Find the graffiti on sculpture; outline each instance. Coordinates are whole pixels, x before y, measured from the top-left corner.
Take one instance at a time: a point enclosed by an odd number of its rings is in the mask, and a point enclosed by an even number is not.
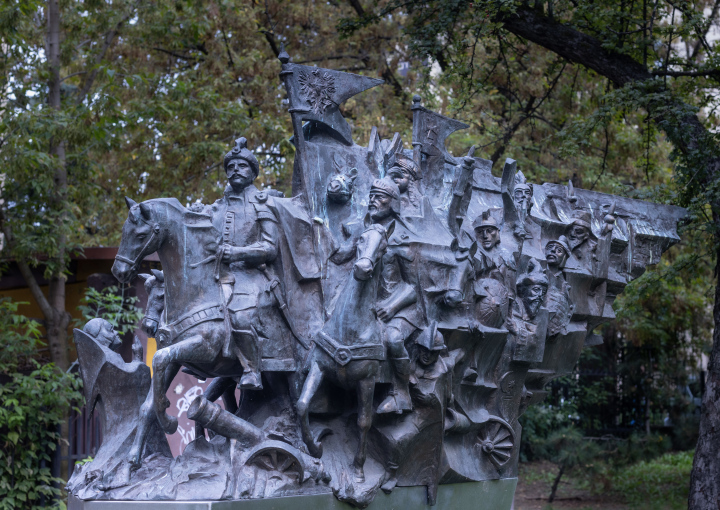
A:
[[[612,304],[617,295],[678,239],[676,228],[684,210],[555,184],[531,184],[513,159],[506,160],[500,178],[491,174],[492,162],[476,156],[473,147],[462,157],[447,151],[446,137],[469,126],[424,108],[416,95],[412,104],[413,140],[381,139],[374,128],[367,147],[357,145],[338,108],[345,100],[382,82],[371,78],[294,64],[283,52],[281,78],[287,90],[296,146],[292,197],[253,185],[261,167],[244,137],[237,139],[223,159],[228,184],[218,202],[187,207],[171,197],[127,202],[128,214],[112,273],[123,283],[142,276],[149,297],[142,328],[159,343],[150,369],[139,361],[123,362],[111,327],[97,318],[75,333],[87,401],[102,414],[104,443],[93,461],[77,467],[67,487],[78,499],[137,500],[240,499],[330,492],[359,508],[369,505],[379,490],[390,492],[401,486],[426,486],[429,505],[434,503],[439,485],[516,477],[521,430],[517,420],[529,406],[544,399],[546,383],[571,372],[584,346],[596,342],[595,328],[614,318]],[[174,459],[164,436],[176,432],[179,421],[167,413],[169,387],[179,370],[211,383],[184,392],[180,411],[195,422],[194,430],[182,430],[190,444]],[[163,269],[138,276],[139,262],[156,251]]]

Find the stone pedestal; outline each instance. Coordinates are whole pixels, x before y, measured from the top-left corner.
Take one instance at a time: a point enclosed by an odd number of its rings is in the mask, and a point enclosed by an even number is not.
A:
[[[389,495],[380,492],[367,509],[372,510],[413,510],[425,508],[436,510],[511,510],[517,479],[496,480],[443,485],[439,486],[437,503],[433,508],[427,504],[425,487],[398,487]],[[69,510],[298,510],[302,509],[323,510],[351,510],[355,507],[337,500],[331,493],[311,495],[262,499],[226,501],[82,501],[70,495],[68,505]]]

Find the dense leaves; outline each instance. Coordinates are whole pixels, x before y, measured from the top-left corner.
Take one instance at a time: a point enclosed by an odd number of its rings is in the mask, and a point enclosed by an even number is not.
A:
[[[41,508],[47,506],[59,495],[63,480],[52,478],[50,467],[51,459],[60,439],[59,426],[72,402],[80,399],[80,379],[72,375],[58,371],[52,363],[42,363],[34,357],[39,346],[39,331],[37,323],[17,314],[18,304],[3,298],[0,302],[0,385],[0,460],[0,510]]]

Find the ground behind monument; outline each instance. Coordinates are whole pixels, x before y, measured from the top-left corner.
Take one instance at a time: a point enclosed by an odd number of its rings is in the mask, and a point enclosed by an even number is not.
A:
[[[563,509],[584,510],[641,510],[645,509],[670,510],[687,508],[687,500],[693,451],[669,453],[650,461],[640,462],[615,471],[608,468],[597,470],[601,473],[591,477],[580,470],[563,476],[558,488],[555,501],[548,503],[548,497],[558,470],[557,466],[546,461],[520,463],[519,480],[515,497],[514,510],[559,510]]]

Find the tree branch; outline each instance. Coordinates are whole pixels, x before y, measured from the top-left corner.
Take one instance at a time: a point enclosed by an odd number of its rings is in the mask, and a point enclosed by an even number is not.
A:
[[[361,17],[365,15],[365,11],[359,1],[360,0],[348,0],[348,2],[355,11],[357,15]]]
[[[720,69],[706,69],[708,70],[685,71],[679,71],[665,70],[653,71],[650,73],[654,76],[662,76],[681,77],[685,76],[692,77],[700,77],[705,76],[716,77],[720,77]]]
[[[133,6],[129,13],[118,22],[113,29],[106,33],[101,50],[97,55],[92,66],[93,68],[86,79],[82,89],[78,94],[76,102],[78,105],[82,103],[91,89],[97,76],[99,66],[123,24],[131,17],[137,7],[138,3],[137,1]]]
[[[507,14],[497,21],[505,23],[503,28],[514,34],[543,47],[572,62],[578,63],[609,79],[615,86],[620,87],[633,82],[642,82],[653,79],[654,75],[644,66],[629,56],[603,48],[601,41],[570,26],[558,22],[530,9],[520,8],[513,14]],[[688,114],[682,120],[684,130],[676,130],[671,121],[664,128],[676,148],[686,154],[699,148],[699,144],[708,139],[709,134],[695,114]],[[720,161],[716,158],[711,158],[708,162],[706,172],[702,179],[704,184],[711,182],[720,171]],[[687,109],[687,105],[676,99],[673,104],[682,109]],[[661,123],[666,119],[656,116],[655,121]],[[666,103],[662,106],[668,107],[672,105]]]
[[[26,260],[19,258],[14,258],[17,264],[23,277],[24,278],[33,297],[36,301],[46,319],[51,319],[54,315],[54,311],[39,285]],[[13,238],[12,232],[8,224],[4,211],[0,208],[0,222],[5,239],[5,241],[12,252]]]

